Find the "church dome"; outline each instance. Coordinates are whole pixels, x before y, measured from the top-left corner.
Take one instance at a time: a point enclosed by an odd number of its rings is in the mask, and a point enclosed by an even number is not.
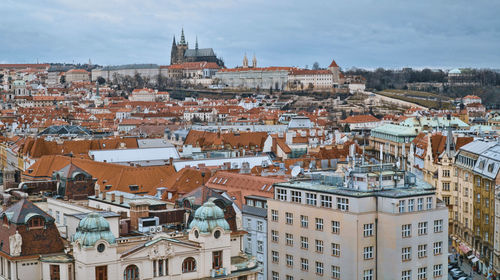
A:
[[[219,227],[225,230],[230,230],[229,224],[225,219],[223,210],[214,204],[212,200],[209,200],[196,210],[195,212],[193,221],[190,223],[189,228],[191,229],[196,227],[202,232],[210,232],[217,227]]]
[[[84,217],[80,222],[77,228],[76,232],[73,236],[73,241],[79,241],[81,245],[90,247],[95,245],[99,240],[104,240],[111,244],[116,243],[116,239],[110,230],[110,226],[108,221],[101,215],[97,213],[91,213]]]

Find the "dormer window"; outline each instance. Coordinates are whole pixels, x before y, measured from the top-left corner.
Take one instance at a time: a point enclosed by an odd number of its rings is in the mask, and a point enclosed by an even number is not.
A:
[[[39,229],[44,228],[45,224],[45,220],[41,217],[32,217],[28,222],[28,227],[30,230],[33,229]]]

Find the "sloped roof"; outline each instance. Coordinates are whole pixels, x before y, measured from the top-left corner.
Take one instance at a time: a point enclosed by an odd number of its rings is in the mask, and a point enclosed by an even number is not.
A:
[[[352,115],[354,116],[350,116],[340,122],[347,123],[361,123],[373,122],[377,122],[381,121],[377,118],[371,115]]]
[[[21,199],[21,200],[9,207],[5,211],[0,212],[0,216],[6,215],[10,222],[19,225],[26,224],[29,219],[30,218],[36,215],[44,218],[46,222],[53,222],[55,219],[36,206],[30,201],[27,199]]]
[[[158,166],[138,167],[126,166],[117,164],[98,162],[87,159],[83,159],[57,155],[44,156],[39,159],[23,173],[23,176],[32,180],[51,178],[53,171],[59,171],[69,164],[72,164],[89,174],[93,177],[97,179],[97,183],[101,187],[101,191],[112,191],[117,190],[132,193],[145,193],[153,195],[156,194],[156,188],[161,183],[174,176],[176,170],[171,166]],[[138,186],[137,190],[130,189],[131,184]],[[105,189],[106,185],[110,185],[110,189]]]
[[[184,54],[185,57],[197,57],[204,56],[206,57],[211,56],[215,56],[215,54],[212,48],[203,48],[201,49],[187,49]]]

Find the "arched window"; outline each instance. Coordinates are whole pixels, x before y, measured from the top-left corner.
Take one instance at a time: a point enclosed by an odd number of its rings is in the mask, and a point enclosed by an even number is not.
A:
[[[191,257],[187,257],[183,262],[182,269],[183,273],[186,273],[196,271],[196,262],[194,258]]]
[[[33,217],[28,221],[28,225],[29,229],[34,229],[43,228],[44,226],[44,222],[45,222],[43,218],[41,217]]]
[[[124,276],[123,279],[126,280],[139,280],[139,270],[137,266],[135,265],[131,265],[127,266],[124,272]]]

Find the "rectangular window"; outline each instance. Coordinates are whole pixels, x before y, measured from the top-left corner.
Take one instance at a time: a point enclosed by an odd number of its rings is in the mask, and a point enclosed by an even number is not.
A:
[[[437,255],[442,254],[442,242],[434,242],[434,255]]]
[[[286,256],[286,265],[289,267],[293,267],[293,256],[288,254]]]
[[[315,240],[316,248],[316,252],[321,253],[323,253],[324,245],[323,241],[321,240]]]
[[[411,224],[406,224],[402,225],[402,237],[410,237],[411,235]]]
[[[294,277],[290,275],[286,275],[286,280],[294,280]]]
[[[308,259],[302,258],[301,259],[301,269],[304,271],[308,271]]]
[[[427,233],[427,222],[419,222],[418,225],[418,234],[421,235],[426,235]]]
[[[259,253],[263,253],[264,249],[264,242],[259,240],[257,242],[257,252]]]
[[[301,227],[304,228],[308,228],[308,216],[301,215]]]
[[[422,280],[427,279],[427,267],[420,267],[422,268],[418,268],[417,277],[418,280]]]
[[[443,220],[441,219],[439,220],[435,220],[434,223],[434,231],[435,233],[442,232],[443,230]]]
[[[332,255],[338,257],[340,256],[340,244],[335,243],[331,243],[332,249]]]
[[[432,209],[433,199],[432,197],[427,197],[427,210]]]
[[[332,202],[332,197],[328,195],[320,195],[320,199],[321,207],[330,208],[332,208],[333,203]]]
[[[443,275],[443,266],[442,264],[438,264],[433,266],[433,276],[435,277],[439,277]]]
[[[301,236],[301,248],[304,249],[308,249],[308,237]]]
[[[347,198],[343,198],[339,197],[337,199],[337,208],[338,210],[347,211],[349,210],[349,200]]]
[[[402,271],[402,275],[401,280],[411,280],[411,270],[404,270],[406,271]]]
[[[278,221],[278,211],[276,210],[271,210],[271,213],[272,221]]]
[[[425,244],[420,244],[422,245],[418,245],[418,258],[422,258],[427,257],[427,245]]]
[[[422,211],[423,209],[423,198],[418,198],[417,203],[417,209],[418,211]]]
[[[277,194],[277,200],[284,201],[288,200],[287,199],[287,190],[285,189],[278,189],[276,190]]]
[[[287,233],[285,234],[286,240],[286,245],[291,246],[293,246],[293,234]]]
[[[324,271],[324,266],[322,262],[316,262],[316,274],[321,275],[323,275]]]
[[[444,170],[442,171],[443,177],[450,177],[450,170]]]
[[[272,280],[279,280],[280,278],[279,277],[279,273],[274,271],[272,271]]]
[[[450,183],[448,182],[444,182],[443,181],[442,186],[443,191],[449,191],[450,189]]]
[[[299,191],[291,191],[291,198],[292,202],[301,203],[302,193]]]
[[[315,218],[316,224],[316,230],[322,231],[323,229],[323,219],[321,218]]]
[[[257,231],[261,231],[262,233],[263,229],[263,222],[261,221],[257,221]]]
[[[399,200],[399,213],[404,213],[405,211],[405,200]]]
[[[276,251],[272,251],[272,262],[275,263],[279,263],[279,253]]]
[[[364,224],[363,227],[363,233],[364,237],[368,237],[373,236],[373,228],[374,224],[372,223],[368,223],[370,224]]]
[[[215,269],[219,269],[223,267],[222,260],[223,260],[222,255],[222,251],[214,251],[212,252],[213,256],[213,261],[212,268]],[[163,263],[161,263],[161,266],[163,266]]]
[[[332,233],[337,234],[341,233],[340,232],[340,222],[338,221],[332,221]]]
[[[407,261],[411,260],[411,247],[406,247],[402,248],[402,261]]]
[[[414,210],[414,199],[409,199],[408,202],[408,212],[413,212]]]
[[[370,269],[368,270],[364,270],[363,275],[363,280],[372,280],[374,279],[373,270],[374,269]]]
[[[272,243],[273,242],[278,242],[279,240],[279,232],[275,230],[271,230]]]
[[[365,260],[370,259],[374,258],[373,257],[373,246],[368,246],[370,247],[364,247],[363,253],[363,257]]]
[[[286,224],[292,225],[293,223],[293,214],[288,212],[285,213],[286,220]]]
[[[317,195],[313,193],[306,193],[306,204],[316,206],[317,204]]]
[[[332,265],[331,267],[332,273],[332,278],[335,279],[340,279],[340,268],[341,267],[337,266]]]

